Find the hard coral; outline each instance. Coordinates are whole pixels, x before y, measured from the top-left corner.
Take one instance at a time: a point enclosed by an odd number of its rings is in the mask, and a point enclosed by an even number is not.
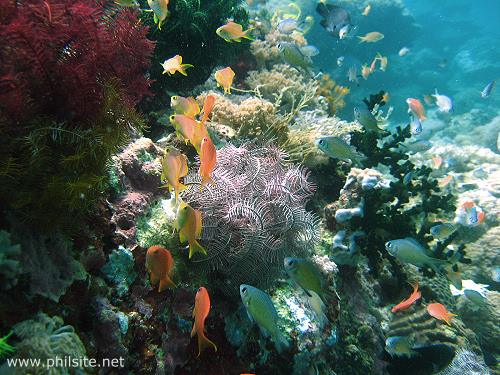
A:
[[[243,283],[264,287],[282,271],[284,256],[305,255],[318,238],[317,218],[305,210],[305,205],[314,192],[315,186],[309,180],[309,172],[302,167],[286,163],[286,154],[274,146],[268,145],[260,146],[254,143],[247,143],[239,147],[228,145],[217,151],[217,165],[212,176],[217,185],[204,187],[200,192],[200,178],[195,170],[185,177],[185,184],[190,187],[183,195],[183,199],[193,207],[202,211],[203,219],[203,229],[201,241],[207,250],[209,256],[196,258],[194,262],[210,270],[216,270],[224,275],[225,282],[224,289],[231,294],[238,294],[238,286]]]
[[[328,105],[328,115],[334,115],[341,109],[345,106],[344,97],[350,92],[349,88],[337,84],[328,74],[323,74],[320,80],[317,94],[322,96],[326,98]]]
[[[58,358],[63,359],[65,364],[69,364],[70,359],[78,364],[86,357],[86,350],[80,339],[72,326],[64,325],[63,319],[58,316],[50,317],[43,313],[39,313],[33,320],[27,320],[17,324],[13,328],[14,333],[21,341],[15,346],[16,350],[14,358],[39,359],[43,364],[49,359],[54,359]],[[18,374],[24,374],[28,373],[37,375],[40,374],[59,375],[73,373],[84,373],[85,369],[81,367],[72,367],[66,366],[55,366],[51,368],[45,368],[45,366],[34,366],[30,368],[22,367],[9,369],[9,373]]]

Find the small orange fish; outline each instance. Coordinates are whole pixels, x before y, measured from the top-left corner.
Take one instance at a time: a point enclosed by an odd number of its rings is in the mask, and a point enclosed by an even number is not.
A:
[[[434,155],[432,158],[434,165],[434,169],[439,169],[441,166],[443,161],[442,157],[438,155]]]
[[[372,72],[371,68],[364,64],[363,66],[362,64],[361,73],[362,77],[366,80],[368,77]]]
[[[422,121],[426,119],[425,112],[424,108],[422,104],[418,99],[412,98],[407,98],[406,101],[409,107],[408,112],[413,114],[414,116],[418,117],[419,120]]]
[[[254,29],[252,28],[247,29],[249,30],[243,31],[242,25],[241,25],[230,20],[228,23],[220,27],[216,30],[216,34],[222,38],[227,42],[234,42],[232,41],[241,42],[242,37],[249,40],[253,40],[254,39],[247,35]]]
[[[186,144],[191,141],[194,137],[195,131],[199,124],[196,120],[185,115],[178,114],[170,116],[170,121],[176,130],[177,136],[184,139]]]
[[[200,287],[197,292],[195,298],[195,304],[192,315],[195,319],[191,333],[191,337],[198,336],[198,353],[197,357],[199,357],[203,351],[207,348],[211,346],[217,352],[217,346],[210,340],[205,336],[205,321],[209,313],[210,309],[210,298],[207,289],[204,287]]]
[[[404,300],[395,306],[390,310],[394,313],[398,311],[406,310],[407,309],[414,303],[419,299],[421,298],[421,293],[418,289],[418,283],[413,284],[413,291],[411,295],[410,295],[408,299]]]
[[[200,162],[199,173],[202,179],[201,184],[201,188],[208,183],[213,185],[215,184],[211,176],[216,164],[216,149],[213,143],[209,137],[204,137],[201,143]]]
[[[169,189],[173,189],[175,192],[175,198],[178,202],[179,193],[187,188],[186,186],[179,181],[182,177],[186,176],[188,172],[187,159],[185,155],[181,153],[177,150],[170,147],[165,148],[165,153],[161,160],[162,171],[161,176],[161,181],[166,181]]]
[[[231,93],[231,88],[235,75],[234,71],[229,67],[227,67],[216,71],[215,76],[215,78],[217,82],[217,86],[223,87],[225,93]]]
[[[388,64],[388,58],[385,56],[383,56],[379,53],[378,52],[376,58],[380,63],[380,70],[385,72]]]
[[[466,212],[468,224],[473,225],[478,225],[482,223],[485,219],[485,212],[480,209],[479,210],[473,201],[467,201],[462,204],[461,208]]]
[[[195,118],[200,112],[200,108],[198,104],[195,99],[191,97],[187,98],[180,96],[172,96],[170,103],[172,107],[176,114],[182,114],[190,118]]]
[[[200,238],[202,231],[202,216],[199,210],[194,209],[184,202],[181,201],[177,211],[176,219],[174,223],[175,228],[179,231],[179,239],[181,243],[189,242],[189,259],[197,252],[207,256],[206,250],[200,245],[197,239]]]
[[[453,179],[453,177],[452,175],[448,175],[439,181],[438,182],[438,186],[442,188],[446,187]]]
[[[185,76],[187,76],[186,69],[194,67],[193,65],[189,64],[183,64],[182,61],[183,60],[182,56],[178,55],[166,60],[161,64],[164,70],[162,74],[168,73],[166,74],[171,75],[172,75],[178,72]]]
[[[203,116],[200,122],[200,124],[204,124],[208,119],[213,109],[215,102],[215,96],[209,94],[209,95],[206,96],[203,107]]]
[[[158,292],[161,292],[168,287],[175,288],[176,284],[171,280],[174,268],[174,261],[170,251],[160,246],[152,246],[147,250],[146,259],[146,268],[150,275],[150,281],[152,285],[159,284]]]
[[[382,100],[386,103],[388,103],[389,99],[390,101],[390,96],[388,92],[386,91],[383,95]]]
[[[371,10],[371,6],[369,3],[364,9],[362,13],[363,16],[368,16]]]
[[[448,312],[445,306],[440,303],[432,303],[427,306],[427,312],[433,317],[439,320],[441,320],[445,322],[449,325],[451,325],[451,318],[458,315]]]
[[[378,32],[371,32],[369,33],[368,33],[364,36],[358,36],[358,37],[360,40],[359,44],[360,43],[365,43],[363,42],[373,43],[377,42],[383,39],[384,37],[384,35],[382,33]]]

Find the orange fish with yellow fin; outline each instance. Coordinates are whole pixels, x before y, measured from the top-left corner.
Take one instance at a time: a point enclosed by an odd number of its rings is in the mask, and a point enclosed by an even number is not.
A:
[[[217,351],[217,347],[215,343],[214,343],[205,336],[205,321],[209,313],[211,305],[210,302],[210,298],[207,289],[204,287],[200,287],[197,292],[195,298],[195,305],[193,310],[192,315],[195,319],[192,329],[191,333],[191,337],[197,335],[198,343],[198,353],[197,357],[199,357],[203,351],[210,347]]]
[[[159,284],[158,292],[161,292],[168,287],[175,288],[176,284],[171,280],[174,268],[174,261],[170,251],[160,246],[152,246],[147,250],[146,257],[146,268],[150,276],[150,281],[153,286]]]

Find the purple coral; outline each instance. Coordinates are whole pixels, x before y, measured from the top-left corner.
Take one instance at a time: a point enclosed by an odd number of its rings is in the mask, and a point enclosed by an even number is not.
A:
[[[309,179],[309,172],[304,168],[287,162],[287,155],[273,145],[261,145],[251,142],[240,146],[228,145],[217,151],[217,164],[212,176],[217,186],[206,186],[200,192],[200,178],[194,167],[185,179],[185,183],[189,188],[183,194],[183,199],[193,207],[202,211],[203,219],[203,230],[201,240],[209,255],[205,257],[197,257],[194,261],[208,271],[219,271],[224,277],[225,289],[237,293],[239,284],[246,283],[260,287],[264,287],[281,273],[284,256],[306,255],[319,238],[318,219],[315,215],[305,210],[305,205],[314,192],[316,187]]]

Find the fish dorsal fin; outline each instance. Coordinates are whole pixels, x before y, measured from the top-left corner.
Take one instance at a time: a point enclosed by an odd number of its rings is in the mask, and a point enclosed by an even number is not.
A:
[[[420,248],[426,249],[424,247],[424,246],[415,239],[411,237],[407,237],[404,239],[410,242],[414,245],[419,247]]]
[[[437,88],[435,88],[435,94],[433,95],[438,96],[439,96],[439,94]]]

